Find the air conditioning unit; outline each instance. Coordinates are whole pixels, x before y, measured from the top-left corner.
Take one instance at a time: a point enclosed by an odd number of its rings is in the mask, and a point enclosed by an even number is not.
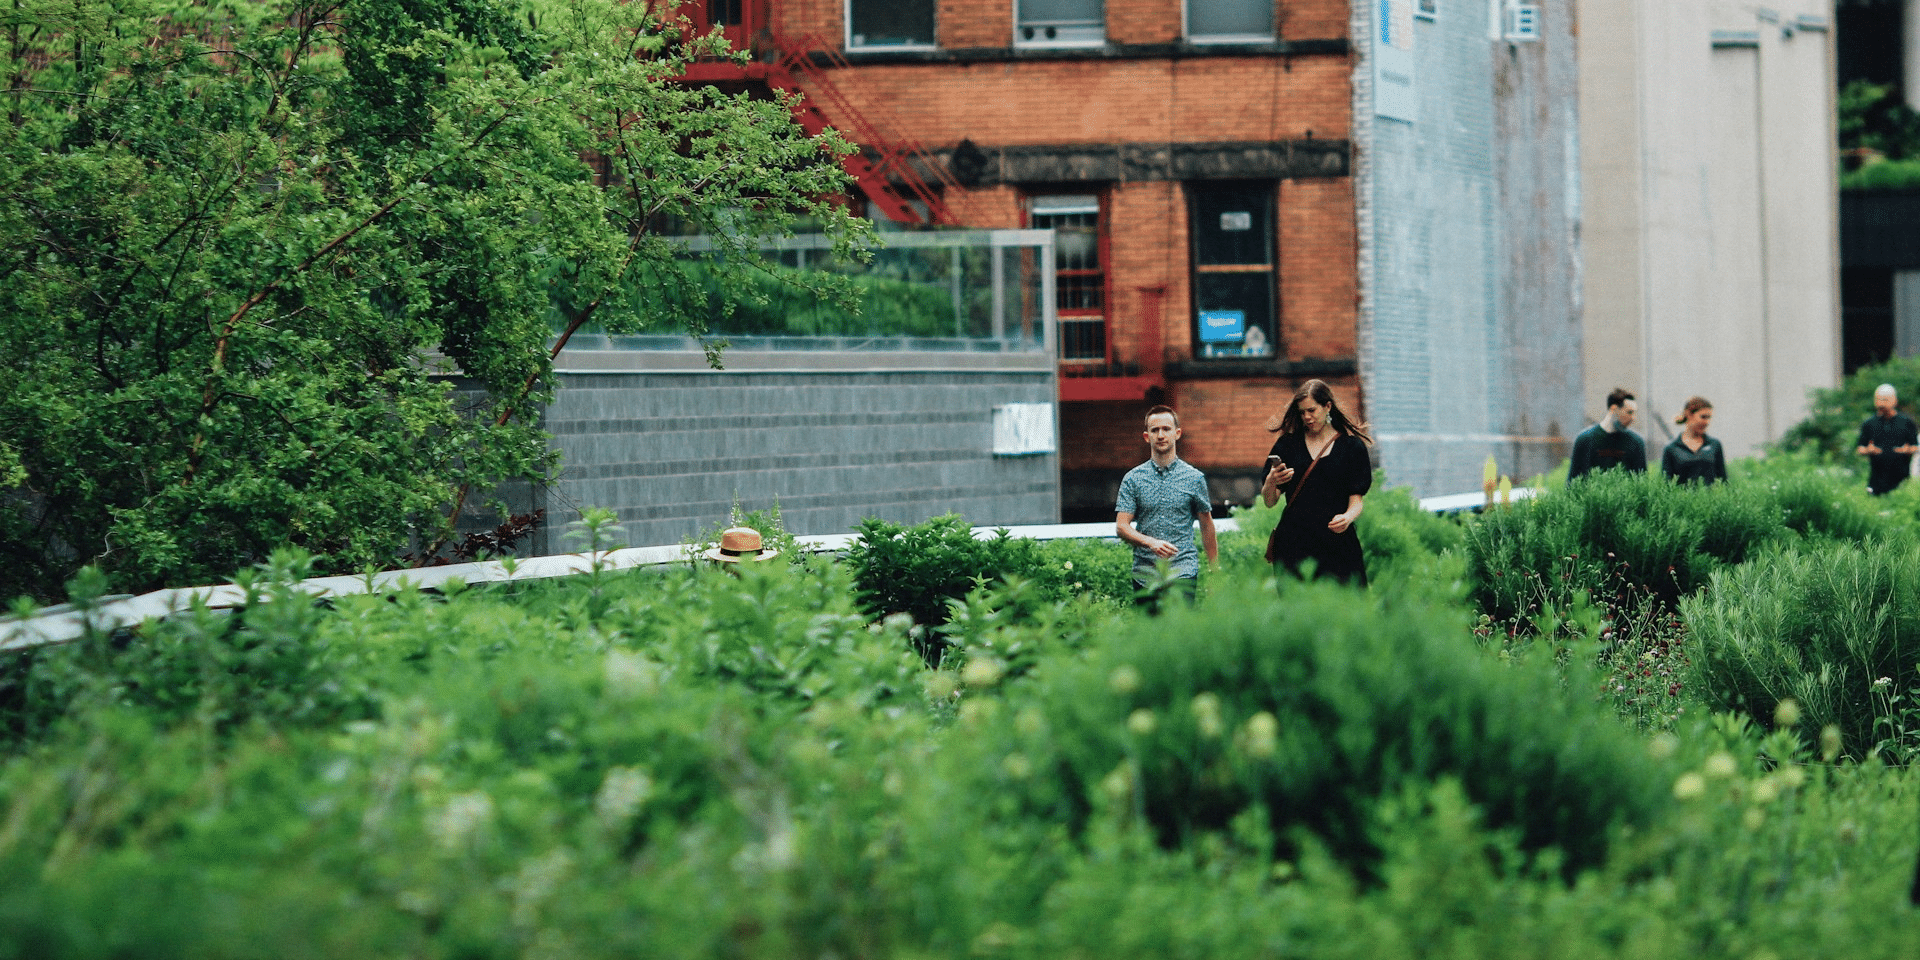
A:
[[[1540,5],[1532,3],[1508,3],[1505,9],[1504,38],[1510,42],[1535,42],[1540,40]]]

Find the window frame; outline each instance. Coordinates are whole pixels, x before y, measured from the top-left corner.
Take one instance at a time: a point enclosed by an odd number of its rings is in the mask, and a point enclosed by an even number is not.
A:
[[[855,43],[854,8],[857,3],[900,3],[906,0],[843,0],[844,49],[850,53],[901,52],[937,51],[939,34],[938,0],[923,0],[928,6],[933,19],[932,25],[933,39],[927,42],[894,43]]]
[[[1028,0],[1013,0],[1012,7],[1013,31],[1013,46],[1017,49],[1079,49],[1103,47],[1107,44],[1107,21],[1106,0],[1092,0],[1098,7],[1098,35],[1063,39],[1024,39],[1023,34],[1028,28],[1021,9]]]
[[[1281,256],[1279,237],[1279,183],[1268,180],[1195,180],[1183,182],[1182,188],[1186,198],[1189,294],[1188,317],[1192,358],[1199,363],[1216,363],[1273,361],[1285,356],[1282,339]],[[1255,273],[1264,272],[1268,278],[1265,323],[1252,316],[1245,317],[1246,330],[1260,329],[1267,342],[1265,354],[1210,353],[1202,339],[1202,276],[1209,274]],[[1234,188],[1250,193],[1257,192],[1263,195],[1265,226],[1263,239],[1267,260],[1266,264],[1202,264],[1201,259],[1200,209],[1203,190]]]
[[[1090,212],[1094,215],[1095,270],[1074,269],[1070,271],[1061,270],[1057,245],[1053,265],[1056,287],[1055,315],[1061,329],[1058,363],[1113,363],[1112,277],[1110,239],[1110,199],[1105,188],[1089,188],[1083,185],[1063,185],[1056,188],[1041,187],[1023,190],[1023,215],[1027,227],[1037,229],[1036,218],[1051,215],[1071,215]],[[1098,274],[1099,305],[1097,309],[1061,308],[1058,299],[1064,288],[1058,280],[1065,272],[1083,276]],[[1065,324],[1072,322],[1086,322],[1097,317],[1100,323],[1101,355],[1068,356],[1068,339]],[[1065,202],[1078,198],[1090,200],[1091,211],[1084,202],[1077,209]],[[1057,209],[1041,210],[1041,201],[1062,201]]]
[[[1193,0],[1182,0],[1182,35],[1188,43],[1197,44],[1272,43],[1277,39],[1278,19],[1272,0],[1267,0],[1268,7],[1269,30],[1264,34],[1195,34],[1192,28],[1192,8]]]

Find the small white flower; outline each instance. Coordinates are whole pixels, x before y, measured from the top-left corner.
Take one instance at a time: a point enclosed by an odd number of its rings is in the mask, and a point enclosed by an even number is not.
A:
[[[1725,778],[1733,776],[1737,771],[1737,764],[1732,755],[1724,751],[1720,751],[1710,756],[1706,761],[1703,767],[1703,771],[1707,776],[1717,778]]]
[[[1890,677],[1881,677],[1872,682],[1872,689],[1875,691],[1883,691],[1887,689],[1891,686],[1893,681]]]
[[[1261,711],[1248,719],[1243,730],[1244,749],[1252,756],[1262,758],[1271,756],[1276,752],[1278,727],[1277,720],[1270,712]]]
[[[1674,784],[1673,793],[1676,798],[1682,800],[1690,800],[1698,798],[1704,794],[1706,787],[1705,779],[1698,773],[1690,772],[1681,776]]]
[[[962,671],[962,679],[967,685],[975,687],[991,687],[1000,680],[1004,673],[1004,667],[997,659],[986,657],[969,660]]]
[[[620,696],[632,696],[651,691],[657,687],[659,678],[659,666],[639,653],[618,649],[608,650],[605,662],[605,677],[608,690]]]
[[[1016,780],[1023,780],[1032,774],[1033,767],[1031,761],[1022,753],[1012,753],[1003,759],[1002,768],[1009,777]]]
[[[645,771],[629,767],[616,767],[608,770],[595,799],[595,814],[607,829],[615,829],[625,825],[644,805],[653,793],[654,783]]]
[[[1071,571],[1075,568],[1073,562],[1069,560],[1069,561],[1064,562],[1063,566],[1064,570]]]
[[[427,825],[429,832],[444,846],[451,849],[461,846],[493,819],[495,808],[490,796],[483,792],[476,791],[452,796],[442,809],[430,819]]]

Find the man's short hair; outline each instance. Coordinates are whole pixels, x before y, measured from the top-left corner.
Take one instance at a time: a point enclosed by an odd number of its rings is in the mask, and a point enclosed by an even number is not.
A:
[[[1883,394],[1898,396],[1898,391],[1891,383],[1884,383],[1875,388],[1874,392],[1876,396]]]
[[[1609,409],[1620,406],[1625,402],[1635,399],[1635,395],[1624,388],[1617,387],[1607,396],[1606,404]]]
[[[1157,415],[1164,414],[1168,415],[1172,417],[1176,428],[1180,427],[1177,412],[1170,407],[1165,405],[1156,405],[1149,410],[1144,418],[1143,422],[1150,426],[1151,418]]]

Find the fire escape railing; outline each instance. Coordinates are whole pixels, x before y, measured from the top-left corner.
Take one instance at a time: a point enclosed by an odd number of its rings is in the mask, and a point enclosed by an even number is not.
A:
[[[871,105],[864,111],[835,84],[816,56],[836,70],[849,70],[853,65],[821,37],[811,34],[796,40],[775,36],[772,43],[779,54],[766,73],[768,84],[803,97],[795,106],[795,116],[811,134],[831,126],[846,133],[863,152],[846,158],[849,172],[859,180],[873,203],[895,222],[953,225],[957,222],[944,200],[943,191],[960,189],[946,164],[928,152],[918,140],[899,134],[896,126],[869,118],[880,116]],[[914,209],[909,201],[919,201],[926,213]],[[930,174],[938,186],[927,181]]]

